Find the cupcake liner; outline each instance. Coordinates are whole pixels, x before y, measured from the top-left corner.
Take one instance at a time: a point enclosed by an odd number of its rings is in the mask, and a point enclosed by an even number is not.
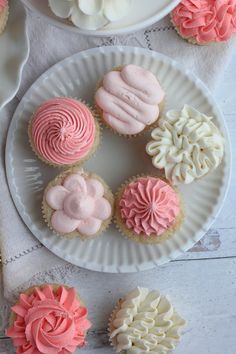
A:
[[[59,168],[63,168],[78,167],[85,163],[88,160],[93,156],[99,147],[102,139],[102,129],[100,121],[95,109],[89,104],[86,101],[71,97],[68,96],[67,98],[77,99],[76,100],[82,103],[92,112],[94,119],[96,127],[96,133],[94,143],[91,149],[86,156],[79,161],[72,164],[57,164],[50,162],[47,160],[41,155],[39,153],[35,147],[33,141],[31,133],[32,129],[32,124],[34,113],[31,117],[28,126],[28,133],[29,143],[31,147],[31,148],[37,157],[43,162],[52,167]]]
[[[115,206],[114,221],[115,225],[118,230],[125,238],[139,243],[146,244],[155,244],[160,243],[165,240],[171,237],[180,227],[183,222],[184,218],[184,208],[182,198],[179,192],[175,187],[171,185],[169,181],[163,177],[157,176],[150,174],[143,174],[134,176],[124,182],[120,187],[117,192],[115,196]],[[177,194],[179,198],[180,204],[180,212],[176,219],[175,223],[166,231],[160,235],[153,235],[149,236],[142,234],[137,234],[131,230],[127,228],[120,214],[119,202],[124,190],[127,186],[127,185],[141,177],[153,177],[161,179],[170,185],[174,189]]]
[[[158,121],[163,112],[165,104],[165,96],[164,99],[158,104],[159,110],[159,114],[156,120],[150,125],[146,125],[144,129],[140,132],[136,134],[122,134],[113,129],[103,118],[103,110],[95,103],[95,105],[96,113],[100,122],[105,126],[113,133],[121,137],[128,138],[126,139],[131,139],[140,136],[146,132],[150,131],[156,127],[158,126]],[[103,80],[99,80],[97,83],[95,93],[102,85]],[[112,71],[120,71],[122,70],[123,66],[113,67]]]
[[[44,221],[52,232],[57,235],[63,237],[71,238],[78,237],[84,241],[97,238],[106,231],[112,222],[113,217],[114,213],[114,198],[113,194],[111,190],[105,181],[99,176],[94,173],[86,172],[81,168],[74,166],[64,171],[49,183],[44,191],[43,199],[41,208]],[[46,193],[51,186],[61,185],[61,182],[64,180],[66,176],[72,173],[77,173],[75,172],[80,172],[82,176],[87,177],[92,177],[100,181],[103,185],[105,191],[104,196],[109,202],[111,204],[112,210],[111,217],[103,221],[101,227],[97,233],[91,236],[87,236],[80,233],[76,230],[70,233],[65,234],[61,234],[55,230],[52,226],[50,221],[52,215],[55,210],[50,207],[47,203],[45,197]]]
[[[0,15],[0,35],[2,34],[5,29],[8,19],[9,15],[9,5],[7,5],[5,9],[4,9]]]

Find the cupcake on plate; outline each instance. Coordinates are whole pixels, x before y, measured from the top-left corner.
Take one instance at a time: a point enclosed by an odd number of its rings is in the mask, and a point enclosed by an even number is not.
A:
[[[116,200],[116,212],[115,210],[116,223],[122,234],[131,240],[143,243],[157,243],[162,241],[172,235],[180,226],[183,220],[183,211],[180,196],[174,188],[161,178],[150,176],[139,177],[134,177],[123,185],[118,192]]]
[[[29,137],[32,148],[38,157],[44,162],[53,166],[60,167],[67,167],[81,164],[91,156],[95,151],[99,143],[100,135],[99,126],[95,119],[92,110],[84,103],[75,99],[63,97],[58,97],[49,100],[41,104],[37,109],[33,115],[29,125]]]
[[[157,291],[150,291],[146,288],[138,287],[130,292],[123,298],[119,300],[110,318],[108,331],[111,343],[118,353],[127,354],[145,353],[166,354],[175,349],[181,337],[181,332],[186,323],[178,314],[168,299]]]
[[[202,0],[198,1],[188,0],[182,0],[178,6],[171,12],[171,20],[180,36],[185,39],[194,44],[204,45],[215,42],[223,42],[229,40],[236,31],[236,2],[231,0]]]
[[[6,26],[7,20],[8,20],[9,10],[8,0],[0,0],[0,35],[3,32]]]
[[[153,127],[159,118],[160,109],[163,104],[164,96],[164,92],[154,74],[147,70],[137,65],[130,64],[122,67],[114,69],[105,75],[96,92],[95,99],[97,110],[103,122],[115,132],[120,135],[133,136]]]
[[[20,294],[19,300],[12,308],[10,319],[10,326],[6,331],[6,335],[12,338],[17,353],[26,354],[34,353],[41,354],[70,354],[75,352],[77,348],[85,347],[86,343],[85,338],[88,330],[91,326],[90,322],[87,318],[88,313],[87,309],[81,301],[79,296],[74,288],[70,288],[62,285],[55,285],[46,284],[33,287]]]
[[[113,195],[110,189],[103,179],[97,175],[80,170],[77,168],[72,168],[60,174],[52,181],[48,185],[44,192],[42,207],[44,218],[51,229],[58,234],[70,237],[79,237],[83,240],[94,238],[98,236],[107,229],[112,219],[113,213]]]
[[[212,118],[200,112],[189,105],[185,105],[182,110],[172,110],[166,113],[166,116],[161,118],[158,123],[159,127],[154,129],[151,134],[152,140],[147,144],[146,151],[152,158],[153,167],[164,170],[165,176],[172,184],[176,185],[182,183],[188,184],[204,176],[218,167],[223,159],[224,153],[224,138],[216,125],[212,122]]]

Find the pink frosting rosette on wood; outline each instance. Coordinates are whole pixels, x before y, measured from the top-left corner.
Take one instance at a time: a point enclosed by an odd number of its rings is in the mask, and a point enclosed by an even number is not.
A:
[[[202,44],[206,44],[212,42],[218,42],[227,41],[236,31],[236,0],[183,0],[172,12],[172,21],[181,36],[186,39]]]
[[[67,288],[63,286],[57,286],[47,285],[42,287],[36,287],[21,294],[18,303],[12,307],[13,319],[11,327],[6,330],[6,334],[11,337],[18,354],[65,354],[74,353],[77,347],[82,347],[86,344],[85,339],[87,330],[91,327],[91,323],[87,318],[87,308],[82,306],[74,288]]]

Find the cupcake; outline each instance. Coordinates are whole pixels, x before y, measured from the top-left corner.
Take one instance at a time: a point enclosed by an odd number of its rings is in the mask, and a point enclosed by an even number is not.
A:
[[[198,1],[188,0],[184,0],[171,12],[171,18],[172,22],[180,36],[194,44],[205,45],[214,42],[223,42],[229,40],[236,31],[236,4],[235,0],[223,0],[219,1],[215,0],[204,0]]]
[[[94,153],[99,143],[100,134],[99,130],[99,126],[95,119],[92,111],[86,104],[75,99],[63,97],[57,97],[42,103],[34,113],[29,125],[29,137],[32,148],[38,157],[44,162],[57,167],[65,166],[66,167],[81,164]]]
[[[159,117],[161,105],[162,106],[164,98],[164,92],[154,74],[147,70],[137,65],[130,64],[107,73],[104,77],[97,90],[95,96],[95,100],[98,112],[103,122],[115,132],[121,135],[131,136],[136,135],[154,126]]]
[[[113,195],[108,186],[102,178],[92,173],[85,172],[76,168],[72,168],[62,173],[49,183],[44,193],[42,207],[44,218],[50,228],[58,234],[70,237],[79,237],[83,240],[94,238],[101,234],[110,224],[113,214]]]
[[[123,299],[120,299],[111,316],[108,330],[111,343],[118,353],[127,354],[145,353],[166,354],[175,349],[177,344],[180,340],[182,329],[187,323],[180,317],[167,298],[159,293],[159,291],[150,291],[146,288],[139,287],[128,293]]]
[[[110,23],[116,22],[126,17],[130,10],[133,0],[109,0],[103,1],[97,0],[93,1],[83,0],[59,0],[49,0],[49,5],[54,14],[60,18],[64,19],[68,18],[76,27],[87,30],[95,30],[100,29],[104,27]]]
[[[8,1],[6,0],[0,0],[0,34],[4,31],[8,18],[9,12],[9,8]]]
[[[218,167],[223,159],[224,153],[224,139],[216,125],[212,122],[212,118],[198,111],[191,106],[185,105],[181,111],[173,110],[167,112],[166,116],[159,120],[159,127],[152,131],[151,136],[153,140],[148,143],[146,149],[147,153],[152,157],[152,162],[154,167],[164,170],[166,179],[175,185],[182,183],[188,184],[204,176]]]
[[[142,177],[134,177],[123,185],[118,192],[116,200],[116,212],[115,210],[116,223],[122,234],[131,240],[143,243],[157,243],[162,241],[173,234],[181,225],[183,218],[182,204],[178,192],[164,180],[157,177],[149,176],[144,176]]]
[[[12,307],[12,311],[10,319],[10,326],[6,331],[6,335],[12,338],[17,353],[26,354],[34,353],[41,354],[67,354],[74,353],[76,349],[86,346],[85,338],[88,330],[91,326],[90,322],[87,318],[88,311],[81,301],[75,289],[64,286],[43,284],[45,285],[30,288],[20,295],[18,302]]]

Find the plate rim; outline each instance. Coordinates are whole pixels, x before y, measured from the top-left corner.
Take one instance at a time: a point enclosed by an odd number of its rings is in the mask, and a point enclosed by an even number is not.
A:
[[[117,35],[131,34],[134,31],[138,31],[146,28],[150,26],[159,21],[166,16],[179,4],[181,0],[174,0],[163,10],[143,21],[141,21],[137,24],[124,27],[119,29],[103,30],[84,30],[72,25],[67,24],[60,21],[47,15],[42,13],[36,8],[27,0],[21,0],[24,5],[29,9],[37,14],[43,18],[49,23],[57,27],[58,28],[66,30],[75,33],[87,36],[102,37],[107,37]]]
[[[24,24],[24,35],[26,46],[26,50],[24,53],[24,58],[21,62],[18,68],[14,87],[11,91],[10,95],[0,103],[0,110],[4,108],[16,95],[20,87],[23,70],[25,65],[28,60],[30,51],[30,46],[28,33],[27,26],[27,13],[25,8],[21,2],[17,2],[21,8],[21,12],[22,11],[24,15],[24,20],[23,18]],[[15,3],[13,0],[12,3],[13,1],[15,5]]]
[[[130,273],[142,271],[154,268],[175,259],[189,249],[202,238],[212,225],[221,211],[229,190],[232,172],[232,154],[231,141],[226,121],[223,114],[214,97],[207,86],[194,74],[188,69],[183,68],[177,61],[161,53],[155,51],[151,51],[145,48],[126,46],[105,46],[107,47],[93,48],[89,49],[74,54],[60,61],[52,66],[36,79],[26,92],[16,108],[14,113],[8,130],[6,143],[5,156],[5,160],[7,181],[11,197],[22,222],[26,225],[35,238],[54,254],[63,259],[75,265],[89,270],[108,273]],[[45,238],[42,240],[34,234],[34,224],[28,222],[19,212],[20,208],[13,180],[13,175],[10,162],[11,148],[13,141],[12,136],[14,135],[15,127],[17,123],[16,114],[24,103],[23,101],[30,93],[31,89],[51,73],[56,67],[68,62],[72,59],[78,57],[83,57],[98,51],[103,52],[107,52],[117,50],[122,52],[129,51],[142,53],[160,60],[161,59],[172,65],[193,80],[205,93],[210,100],[214,102],[214,106],[217,111],[224,129],[225,141],[225,157],[226,165],[223,176],[222,184],[216,205],[214,205],[212,212],[208,219],[202,228],[197,231],[194,238],[185,243],[181,249],[177,249],[169,255],[162,255],[159,259],[141,263],[137,265],[131,264],[123,266],[110,265],[106,265],[90,262],[77,260],[76,262],[71,259],[72,257],[64,252],[56,246],[51,247],[49,239]]]

